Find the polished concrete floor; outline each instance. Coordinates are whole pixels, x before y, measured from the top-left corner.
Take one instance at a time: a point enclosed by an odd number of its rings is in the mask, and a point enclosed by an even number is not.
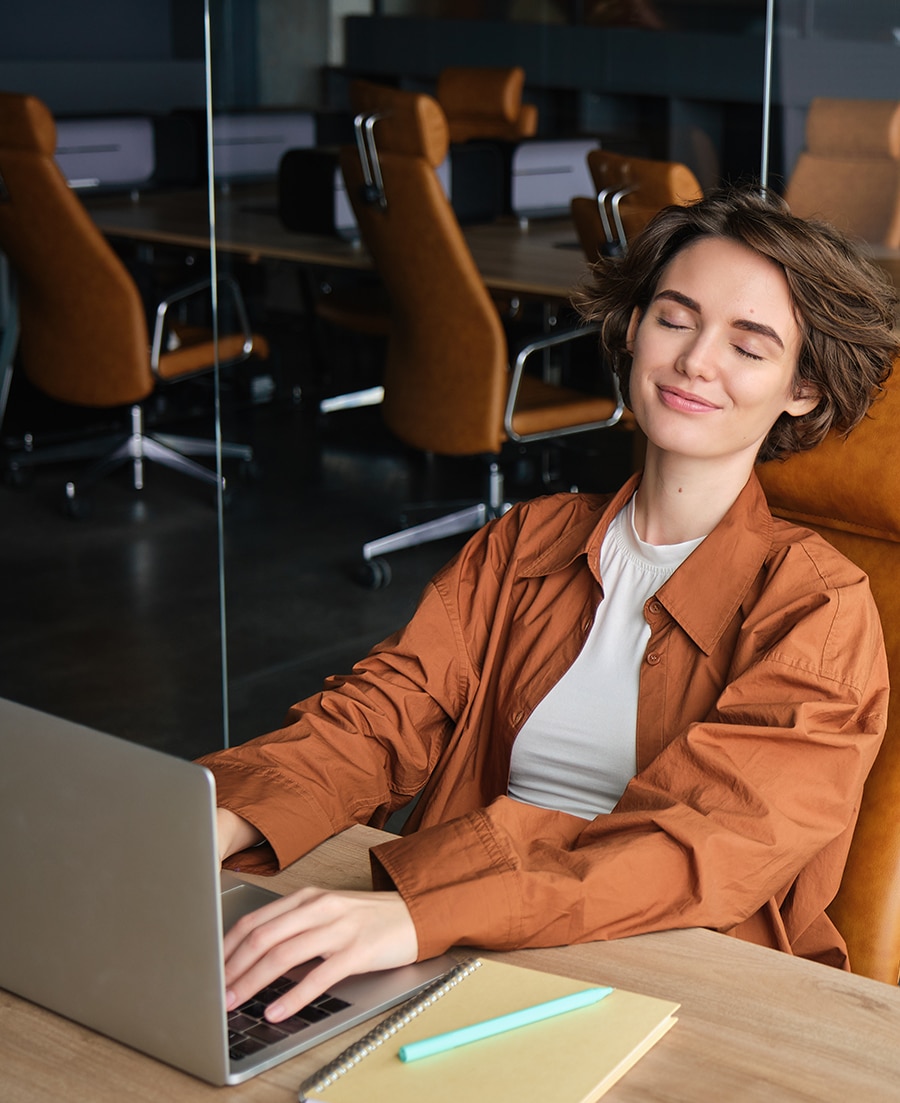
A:
[[[220,556],[215,491],[155,464],[147,468],[145,489],[135,492],[123,468],[91,490],[89,516],[74,520],[59,510],[62,484],[79,471],[77,465],[58,464],[36,471],[24,487],[0,486],[2,596],[0,600],[0,695],[174,754],[193,757],[229,742],[236,743],[278,726],[289,704],[317,690],[324,675],[342,671],[409,616],[426,581],[465,539],[456,537],[392,555],[393,581],[385,590],[367,590],[352,579],[363,541],[396,529],[407,503],[474,496],[481,490],[481,466],[475,461],[427,460],[410,454],[385,431],[377,408],[309,418],[303,404],[282,397],[268,403],[236,402],[226,410],[226,436],[253,444],[258,467],[252,478],[241,478],[232,464]],[[627,475],[627,446],[583,439],[564,457],[563,476],[587,489],[609,489]],[[542,489],[536,461],[514,456],[507,488],[512,497],[529,497]]]

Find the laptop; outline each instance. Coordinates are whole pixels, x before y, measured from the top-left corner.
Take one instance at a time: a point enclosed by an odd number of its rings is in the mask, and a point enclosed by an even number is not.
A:
[[[3,890],[0,987],[214,1084],[237,1084],[401,1002],[457,964],[448,955],[400,968],[348,978],[291,1020],[287,1032],[258,1020],[268,994],[228,1015],[225,1008],[222,932],[242,915],[276,896],[220,870],[216,850],[214,782],[211,773],[199,765],[0,699],[0,838],[3,842]],[[302,976],[302,969],[291,973],[275,987]]]

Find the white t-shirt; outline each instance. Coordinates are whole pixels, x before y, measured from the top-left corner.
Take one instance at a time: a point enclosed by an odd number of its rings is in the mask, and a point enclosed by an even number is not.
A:
[[[532,712],[517,737],[512,750],[508,795],[518,801],[569,813],[588,819],[612,810],[636,771],[636,722],[640,667],[651,629],[642,615],[645,603],[703,540],[660,546],[647,544],[638,537],[633,524],[634,502],[633,497],[612,521],[600,550],[600,572],[605,592],[589,634],[576,661]]]

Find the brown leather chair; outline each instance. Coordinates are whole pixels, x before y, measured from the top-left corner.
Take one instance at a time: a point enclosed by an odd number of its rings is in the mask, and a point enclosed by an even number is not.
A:
[[[571,213],[578,237],[587,258],[592,261],[602,252],[610,250],[621,251],[661,208],[673,204],[685,204],[702,198],[703,191],[694,173],[685,164],[623,154],[599,148],[588,153],[588,166],[596,191],[596,198],[574,197],[571,202]]]
[[[866,241],[895,248],[900,247],[900,101],[817,98],[811,102],[806,119],[806,142],[787,184],[785,197],[794,213],[802,217],[820,216],[848,233]]]
[[[492,475],[487,499],[451,515],[366,544],[362,552],[372,586],[386,584],[390,573],[379,557],[386,552],[476,528],[504,508],[502,475],[498,461],[504,442],[541,440],[596,428],[632,424],[611,382],[608,395],[594,395],[552,385],[524,368],[532,355],[591,331],[582,329],[538,339],[520,351],[511,370],[506,335],[497,309],[477,269],[455,215],[434,170],[447,154],[449,135],[445,116],[433,97],[371,85],[368,116],[357,117],[358,145],[341,149],[340,162],[362,237],[388,292],[392,309],[382,410],[387,427],[406,444],[425,452],[451,456],[488,456]]]
[[[435,97],[446,115],[450,141],[454,143],[478,139],[497,139],[507,141],[518,141],[535,135],[538,124],[538,111],[535,105],[521,102],[526,72],[520,67],[446,67],[438,76]]]
[[[0,93],[0,247],[10,263],[18,295],[19,361],[29,382],[50,398],[72,406],[108,409],[131,406],[130,430],[113,438],[22,450],[7,457],[8,470],[15,478],[27,467],[79,457],[103,456],[78,482],[86,485],[115,466],[132,461],[135,489],[143,485],[143,459],[153,460],[215,485],[219,477],[210,469],[188,458],[186,454],[215,455],[214,441],[143,433],[142,405],[159,387],[213,370],[217,354],[220,364],[268,354],[265,342],[251,333],[236,284],[220,279],[222,306],[233,294],[241,331],[220,336],[216,353],[211,331],[201,325],[179,325],[174,319],[179,307],[197,296],[209,303],[209,284],[196,284],[158,305],[152,342],[143,304],[135,283],[64,178],[55,161],[56,127],[49,109],[34,96]],[[14,359],[11,340],[0,368],[0,425],[4,416]],[[253,451],[245,445],[222,444],[222,455],[251,460]],[[74,511],[75,483],[66,484],[67,500]]]
[[[900,586],[900,493],[896,474],[900,469],[900,382],[897,364],[884,396],[872,408],[871,416],[846,439],[834,436],[812,451],[760,466],[758,470],[773,513],[813,528],[867,572],[882,621],[892,682],[886,738],[868,778],[841,885],[828,912],[848,944],[850,965],[855,972],[896,985],[900,976]]]

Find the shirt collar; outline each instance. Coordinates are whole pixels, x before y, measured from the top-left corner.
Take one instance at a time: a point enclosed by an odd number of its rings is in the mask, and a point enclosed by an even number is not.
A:
[[[754,472],[724,518],[660,588],[656,597],[699,648],[708,654],[712,651],[750,589],[772,545],[774,523],[759,482]],[[582,555],[586,556],[588,567],[599,583],[599,551],[611,521],[633,495],[640,481],[640,474],[631,477],[617,493],[601,505],[602,511],[598,521],[596,511],[579,514],[551,544],[531,557],[525,557],[519,567],[522,577],[540,577],[565,568]]]

